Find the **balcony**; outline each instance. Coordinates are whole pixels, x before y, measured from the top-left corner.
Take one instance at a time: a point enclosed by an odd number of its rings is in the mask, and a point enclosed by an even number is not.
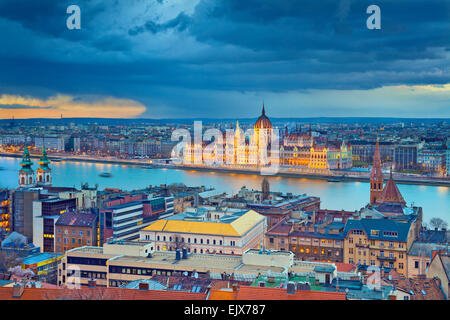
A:
[[[386,261],[394,261],[397,259],[394,257],[386,256],[382,256],[381,255],[377,256],[378,261],[379,260]]]
[[[355,246],[361,248],[369,248],[369,245],[368,244],[356,243]]]

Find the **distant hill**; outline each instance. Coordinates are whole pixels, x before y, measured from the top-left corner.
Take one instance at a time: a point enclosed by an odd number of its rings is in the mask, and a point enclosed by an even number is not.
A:
[[[242,123],[255,122],[257,117],[253,118],[207,118],[153,119],[146,119],[142,118],[130,119],[104,118],[50,118],[16,119],[0,119],[0,125],[8,125],[13,121],[15,125],[23,124],[28,125],[32,124],[59,125],[67,125],[72,122],[79,124],[92,124],[96,123],[100,125],[141,124],[192,124],[194,120],[206,123],[229,122],[234,122],[237,120]],[[411,123],[418,124],[422,123],[427,124],[436,124],[444,122],[450,122],[450,118],[394,118],[372,117],[330,117],[278,118],[270,117],[271,121],[275,123],[302,122],[300,123],[349,123],[372,124],[381,123],[386,124],[403,122],[407,124]]]

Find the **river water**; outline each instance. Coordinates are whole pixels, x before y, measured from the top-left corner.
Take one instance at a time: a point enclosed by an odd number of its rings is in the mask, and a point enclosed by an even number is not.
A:
[[[162,184],[183,183],[188,186],[198,186],[213,187],[217,190],[235,194],[242,186],[252,189],[260,190],[263,177],[258,175],[234,174],[175,169],[145,169],[135,166],[71,161],[51,162],[53,177],[53,186],[80,187],[81,182],[88,182],[91,186],[98,184],[100,189],[111,187],[119,188],[125,190],[133,190]],[[268,177],[271,191],[278,191],[319,196],[322,202],[321,208],[334,209],[357,210],[366,205],[369,200],[369,182],[328,182],[324,180],[297,178]],[[407,203],[423,207],[424,221],[428,222],[433,217],[439,217],[450,223],[450,187],[445,187],[398,184],[398,187]],[[16,188],[18,183],[19,158],[7,157],[0,157],[0,188]],[[98,175],[103,172],[112,172],[112,177],[106,178]],[[33,168],[38,168],[35,158]]]

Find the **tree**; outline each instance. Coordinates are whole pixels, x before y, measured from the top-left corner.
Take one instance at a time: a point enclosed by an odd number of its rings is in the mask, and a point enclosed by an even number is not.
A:
[[[448,224],[443,219],[436,217],[435,217],[431,219],[429,223],[432,228],[439,228],[437,229],[447,228]]]
[[[0,272],[8,272],[10,268],[16,267],[17,266],[21,264],[22,260],[15,252],[12,252],[8,253],[5,251],[0,250]]]
[[[186,247],[186,245],[184,241],[184,238],[178,237],[179,236],[175,237],[175,249],[177,249],[181,250]]]

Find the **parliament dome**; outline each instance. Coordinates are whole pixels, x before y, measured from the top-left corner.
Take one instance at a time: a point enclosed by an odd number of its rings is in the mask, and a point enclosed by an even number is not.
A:
[[[265,110],[264,105],[263,103],[262,113],[260,117],[257,120],[254,127],[255,131],[257,129],[272,129],[272,124],[268,117],[265,114]]]

